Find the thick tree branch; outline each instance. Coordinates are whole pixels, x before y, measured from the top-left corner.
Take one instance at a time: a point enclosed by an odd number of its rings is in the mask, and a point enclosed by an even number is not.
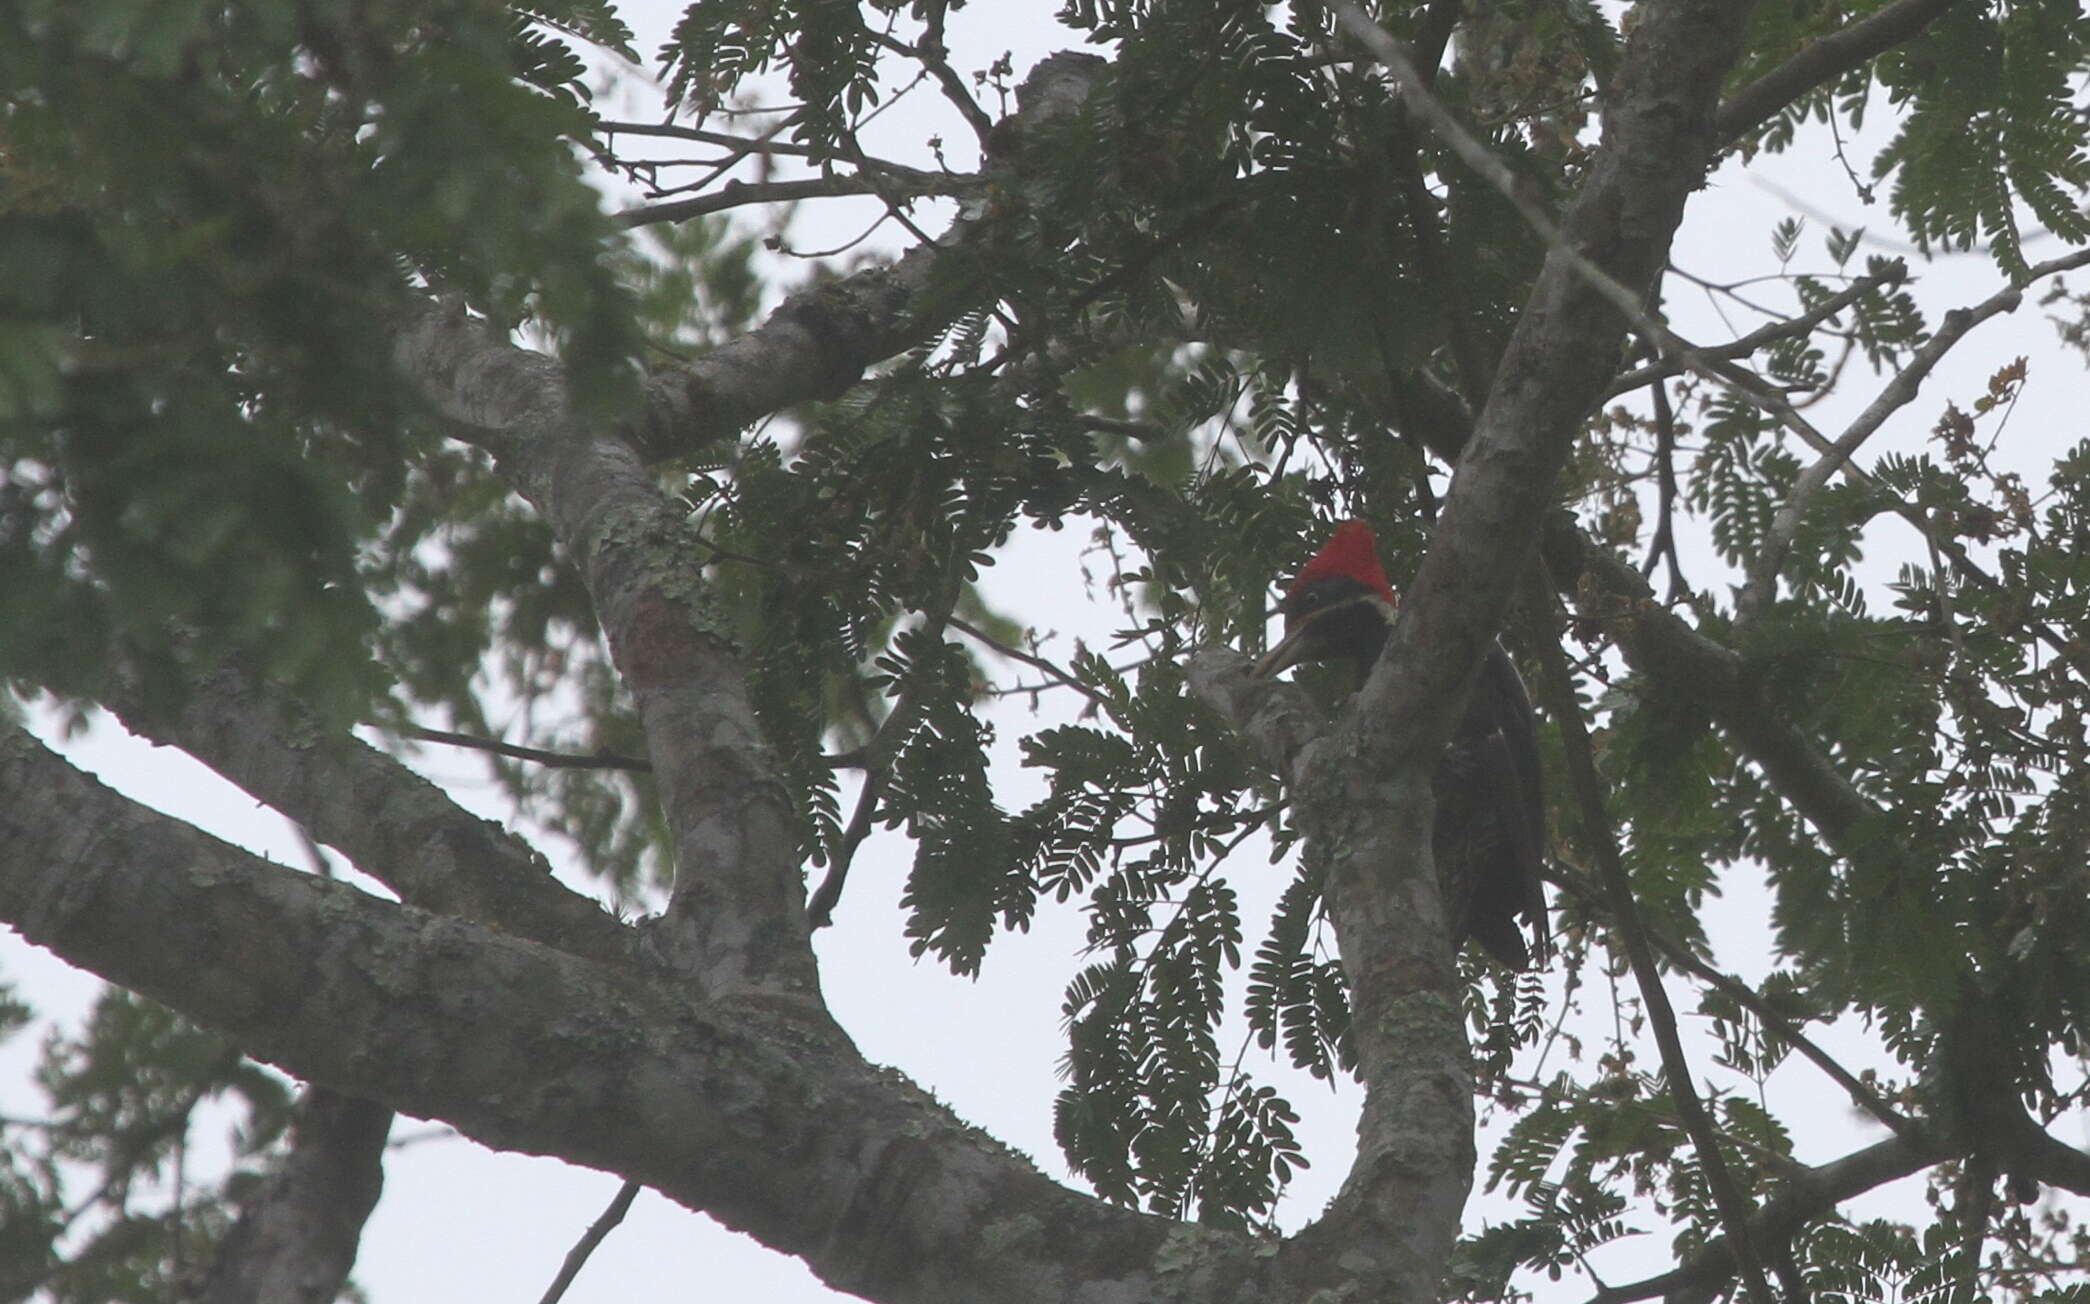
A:
[[[1367,1094],[1359,1128],[1359,1154],[1340,1194],[1323,1219],[1303,1230],[1279,1253],[1288,1270],[1334,1288],[1355,1280],[1384,1282],[1387,1299],[1433,1299],[1469,1188],[1474,1164],[1472,1077],[1445,911],[1431,858],[1430,769],[1412,766],[1394,777],[1421,790],[1395,788],[1383,771],[1325,759],[1344,741],[1330,730],[1298,687],[1252,678],[1247,660],[1228,648],[1199,652],[1188,671],[1193,692],[1232,722],[1280,773],[1292,775],[1312,853],[1329,861],[1329,899],[1352,992],[1352,1029]]]
[[[293,1128],[292,1146],[281,1167],[245,1202],[238,1222],[220,1243],[208,1277],[190,1304],[334,1304],[352,1268],[363,1227],[383,1188],[382,1156],[394,1113],[383,1106],[314,1086],[304,1091]]]
[[[817,980],[804,920],[795,813],[759,724],[733,642],[714,622],[697,578],[701,553],[680,508],[665,494],[630,444],[569,409],[564,381],[552,360],[484,336],[445,313],[431,312],[403,334],[394,351],[398,365],[474,441],[490,448],[503,475],[533,504],[576,560],[619,672],[637,704],[673,841],[678,873],[669,908],[656,933],[665,954],[714,992],[753,985],[813,996]]]
[[[1858,790],[1812,739],[1765,700],[1750,681],[1739,655],[1702,635],[1656,601],[1644,578],[1628,563],[1583,537],[1568,519],[1556,517],[1548,522],[1546,543],[1550,572],[1570,593],[1580,616],[1597,621],[1614,637],[1630,666],[1689,696],[1723,728],[1843,858],[1876,865],[1902,854],[1892,838],[1893,823],[1882,809]]]
[[[870,366],[924,340],[943,321],[970,305],[972,280],[952,254],[972,242],[984,219],[961,216],[936,244],[917,247],[891,265],[810,287],[789,297],[758,327],[686,365],[657,375],[647,383],[643,408],[620,431],[649,463],[682,456],[734,435],[756,419],[799,403],[835,397],[863,378]],[[995,135],[1014,144],[1038,124],[1076,112],[1105,65],[1091,55],[1061,53],[1044,59],[1018,88],[1018,110]],[[989,157],[989,179],[1005,161]]]
[[[559,884],[542,855],[498,825],[462,810],[441,790],[396,759],[345,733],[331,733],[303,707],[227,665],[195,680],[177,715],[162,719],[114,689],[102,701],[141,736],[180,748],[297,823],[318,841],[333,846],[411,905],[499,925],[509,932],[593,958],[611,960],[630,957],[635,936],[596,902]]]
[[[893,1304],[940,1304],[1301,1299],[1330,1281],[1371,1279],[1335,1258],[1272,1255],[1263,1240],[1122,1210],[1058,1186],[894,1074],[869,1066],[819,1012],[760,994],[706,1001],[660,972],[595,963],[500,932],[377,900],[344,884],[276,867],[109,791],[10,726],[0,736],[0,914],[33,943],[222,1031],[252,1055],[338,1090],[451,1124],[483,1143],[620,1173],[808,1263],[834,1287]]]
[[[2090,1155],[2056,1139],[2019,1111],[2021,1126],[2013,1129],[2013,1133],[2001,1150],[2001,1155],[2011,1172],[2070,1191],[2079,1196],[2090,1196]]]
[[[491,449],[504,476],[535,505],[576,558],[619,671],[637,700],[674,841],[679,878],[660,937],[666,953],[716,990],[761,985],[811,996],[816,988],[791,806],[757,722],[732,642],[713,623],[694,578],[698,553],[679,511],[652,479],[645,464],[734,433],[751,418],[795,402],[837,394],[925,329],[913,308],[926,292],[941,255],[938,246],[924,246],[888,269],[807,291],[786,301],[761,327],[681,370],[647,383],[642,413],[619,428],[605,429],[571,410],[562,377],[551,359],[491,337],[452,308],[432,307],[407,324],[394,344],[396,365],[465,437]],[[1019,119],[1072,112],[1101,64],[1086,56],[1055,56],[1035,70],[1019,94]]]
[[[1515,577],[1527,564],[1535,538],[1529,523],[1544,517],[1559,469],[1614,366],[1627,322],[1604,285],[1583,276],[1576,266],[1588,260],[1613,283],[1643,292],[1663,266],[1686,196],[1701,183],[1711,157],[1712,95],[1736,56],[1750,5],[1706,1],[1662,7],[1635,31],[1620,66],[1601,147],[1562,232],[1570,249],[1553,248],[1498,367],[1490,398],[1458,465],[1425,562],[1409,588],[1386,656],[1362,695],[1361,718],[1385,722],[1386,745],[1432,758],[1457,719],[1465,685],[1505,611]]]
[[[1784,63],[1734,93],[1720,107],[1714,122],[1717,139],[1724,144],[1749,133],[1801,96],[1861,66],[1895,46],[1909,40],[1961,0],[1900,0],[1805,47]]]

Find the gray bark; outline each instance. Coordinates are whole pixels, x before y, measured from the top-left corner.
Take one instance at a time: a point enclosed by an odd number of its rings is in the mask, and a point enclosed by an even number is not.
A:
[[[304,1092],[289,1154],[280,1168],[246,1204],[237,1223],[220,1244],[206,1280],[191,1298],[195,1304],[333,1304],[347,1282],[364,1224],[383,1190],[382,1155],[394,1114],[385,1107],[315,1087]]]

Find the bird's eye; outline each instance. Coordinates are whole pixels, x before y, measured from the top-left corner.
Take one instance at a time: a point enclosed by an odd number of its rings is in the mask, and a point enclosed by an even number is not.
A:
[[[1312,585],[1294,594],[1285,604],[1285,608],[1291,615],[1300,616],[1318,612],[1354,599],[1360,596],[1354,586],[1336,582],[1325,582]]]

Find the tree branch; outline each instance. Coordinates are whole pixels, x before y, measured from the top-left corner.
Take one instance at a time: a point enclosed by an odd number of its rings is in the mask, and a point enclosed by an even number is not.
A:
[[[1893,865],[1903,853],[1892,836],[1894,822],[1844,776],[1811,738],[1792,724],[1748,683],[1739,654],[1703,636],[1657,602],[1636,568],[1586,538],[1562,515],[1547,521],[1546,546],[1550,572],[1573,599],[1579,615],[1599,623],[1616,641],[1629,665],[1684,694],[1704,708],[1840,856],[1857,863]]]
[[[1724,143],[1739,139],[1806,93],[1857,68],[1887,50],[1912,38],[1961,0],[1897,0],[1883,9],[1807,46],[1776,68],[1732,94],[1720,107],[1714,122],[1717,139]]]
[[[642,1188],[639,1183],[627,1181],[620,1188],[609,1204],[566,1255],[559,1271],[540,1299],[539,1304],[558,1304],[568,1288],[595,1249],[622,1222]]]
[[[646,386],[643,410],[629,423],[606,429],[572,410],[558,366],[545,356],[488,337],[458,312],[436,305],[411,320],[395,342],[395,364],[465,438],[490,448],[502,473],[539,511],[576,560],[621,676],[636,697],[676,850],[678,884],[656,936],[665,954],[716,989],[758,985],[812,997],[818,984],[806,927],[794,812],[753,712],[744,673],[691,577],[697,548],[680,510],[660,489],[645,465],[734,433],[749,419],[792,403],[836,395],[928,328],[912,311],[944,250],[928,244],[884,270],[821,286],[789,298],[761,327]],[[1075,112],[1102,64],[1095,57],[1060,55],[1043,61],[1019,89],[1019,118],[1034,120]],[[950,240],[962,240],[971,224],[961,218]]]
[[[827,926],[845,886],[856,852],[870,834],[877,808],[889,786],[892,762],[913,731],[920,712],[920,680],[902,683],[897,699],[871,740],[861,749],[864,777],[858,800],[828,873],[807,903],[807,923],[815,929]],[[946,582],[933,611],[928,612],[921,632],[926,641],[940,643],[964,587],[955,570]]]
[[[382,1157],[394,1114],[383,1106],[314,1086],[305,1088],[293,1128],[292,1148],[277,1171],[246,1201],[236,1224],[220,1243],[205,1282],[189,1304],[334,1304],[348,1278],[365,1224],[383,1185]]]
[[[164,719],[149,712],[122,687],[111,685],[100,700],[140,736],[182,749],[255,797],[294,820],[316,840],[334,847],[409,903],[429,910],[497,924],[509,932],[605,961],[627,959],[633,954],[634,935],[593,900],[558,883],[542,855],[500,826],[462,810],[442,791],[395,758],[345,733],[330,731],[301,705],[228,664],[195,678],[178,714]]]
[[[986,219],[960,216],[937,244],[916,247],[891,265],[812,286],[789,297],[758,327],[687,364],[656,376],[647,383],[643,408],[619,430],[648,463],[686,455],[735,434],[760,417],[803,402],[833,398],[861,380],[871,366],[927,338],[940,323],[969,305],[953,281],[948,255],[972,242]],[[1018,89],[1019,109],[1000,136],[1019,141],[1024,130],[1077,112],[1105,64],[1092,55],[1060,53],[1041,61]],[[990,157],[986,174],[991,179],[1004,162]]]
[[[1194,693],[1228,719],[1283,774],[1291,775],[1311,853],[1329,858],[1328,900],[1352,994],[1351,1027],[1367,1096],[1359,1126],[1359,1153],[1340,1195],[1326,1213],[1278,1252],[1287,1269],[1331,1290],[1347,1280],[1382,1283],[1386,1299],[1433,1299],[1470,1185],[1474,1162],[1472,1077],[1445,911],[1431,858],[1430,769],[1421,765],[1394,772],[1347,764],[1356,743],[1328,730],[1299,687],[1252,678],[1247,659],[1230,649],[1206,649],[1192,659],[1188,677]]]
[[[1261,1239],[1136,1213],[1063,1189],[893,1073],[867,1064],[819,1009],[759,993],[707,1000],[659,971],[591,962],[502,932],[384,902],[341,883],[279,868],[109,791],[13,726],[0,728],[0,915],[33,943],[221,1031],[256,1057],[340,1091],[451,1124],[482,1143],[617,1172],[807,1263],[834,1288],[897,1304],[947,1304],[986,1297],[1009,1304],[1062,1304],[1070,1298],[1135,1299],[1161,1304],[1218,1298],[1299,1299],[1311,1294]],[[1356,1276],[1327,1254],[1314,1279]]]
[[[750,205],[793,202],[809,198],[872,195],[889,198],[960,194],[976,185],[975,179],[919,173],[906,178],[879,176],[833,176],[758,182],[730,179],[712,192],[677,200],[633,206],[617,214],[616,223],[627,228],[682,221]]]
[[[677,879],[668,909],[650,933],[661,953],[713,991],[761,986],[811,999],[818,981],[805,927],[795,812],[760,724],[735,649],[694,581],[700,549],[681,508],[666,495],[630,443],[570,409],[562,374],[550,359],[494,339],[445,312],[428,312],[395,342],[395,364],[457,424],[456,434],[489,448],[502,475],[537,508],[580,572],[622,680],[634,695],[677,859]]]
[[[1748,1291],[1762,1304],[1774,1304],[1760,1252],[1749,1233],[1750,1203],[1734,1180],[1719,1145],[1719,1132],[1699,1097],[1679,1035],[1676,1018],[1635,902],[1631,882],[1622,860],[1568,666],[1556,638],[1532,639],[1542,664],[1541,695],[1561,731],[1570,782],[1587,842],[1597,864],[1604,896],[1644,1004],[1662,1062],[1664,1078],[1679,1119],[1696,1150],[1719,1222],[1735,1250]]]
[[[1668,245],[1688,194],[1701,182],[1710,158],[1711,94],[1738,53],[1749,5],[1708,2],[1668,6],[1634,31],[1621,64],[1602,145],[1498,366],[1488,402],[1459,463],[1427,557],[1405,596],[1386,657],[1365,690],[1360,708],[1366,718],[1388,720],[1385,734],[1431,758],[1455,722],[1466,682],[1507,606],[1514,578],[1527,564],[1533,538],[1528,522],[1542,518],[1562,464],[1614,364],[1629,316],[1646,316],[1636,301],[1615,303],[1619,286],[1647,286],[1667,261]],[[1436,129],[1443,112],[1397,69],[1405,101]],[[1419,714],[1411,720],[1394,708],[1411,702]],[[1395,699],[1396,666],[1405,689]]]
[[[1471,1176],[1471,1078],[1448,936],[1430,852],[1431,772],[1535,541],[1528,522],[1541,518],[1583,419],[1612,370],[1627,323],[1647,318],[1637,296],[1663,266],[1687,195],[1701,184],[1709,162],[1715,90],[1736,57],[1750,6],[1718,0],[1683,0],[1650,10],[1624,51],[1602,146],[1562,230],[1520,201],[1536,228],[1549,232],[1547,262],[1497,368],[1488,402],[1459,462],[1427,556],[1409,589],[1379,664],[1334,733],[1299,746],[1288,770],[1309,846],[1329,859],[1329,904],[1352,993],[1354,1035],[1366,1089],[1357,1165],[1326,1218],[1296,1238],[1296,1249],[1327,1253],[1324,1235],[1339,1235],[1350,1259],[1368,1258],[1395,1298],[1433,1296]],[[1334,9],[1343,26],[1392,69],[1404,104],[1476,169],[1519,198],[1501,168],[1434,103],[1401,49],[1349,2]],[[1207,652],[1192,670],[1194,689],[1285,752],[1301,738],[1284,724],[1286,696],[1273,690],[1258,699],[1243,689],[1238,666]]]
[[[1789,495],[1775,515],[1737,602],[1737,622],[1745,625],[1757,618],[1775,597],[1777,578],[1811,501],[1838,470],[1846,467],[1859,447],[1879,429],[1890,415],[1912,401],[1938,362],[1976,326],[1997,315],[2014,311],[2022,301],[2022,292],[2011,286],[1970,309],[1956,309],[1946,314],[1940,326],[1855,420],[1796,480]]]
[[[972,97],[959,76],[948,61],[948,49],[945,42],[946,2],[927,4],[922,37],[912,45],[882,33],[873,33],[879,43],[917,61],[937,82],[945,98],[959,113],[973,133],[983,151],[989,148],[994,122]]]
[[[1811,309],[1790,318],[1772,322],[1724,344],[1702,347],[1694,351],[1702,361],[1733,360],[1746,357],[1780,340],[1801,335],[1836,315],[1876,289],[1902,284],[1907,278],[1906,266],[1898,260],[1887,274],[1859,276],[1850,286]],[[1664,358],[1624,374],[1607,385],[1603,397],[1605,401],[1691,369],[1675,358]]]
[[[1782,1243],[1814,1219],[1833,1211],[1841,1202],[1954,1156],[1928,1136],[1904,1137],[1896,1136],[1821,1166],[1804,1169],[1785,1181],[1750,1222],[1750,1237],[1761,1243]],[[1660,1295],[1676,1302],[1709,1299],[1735,1273],[1735,1259],[1731,1243],[1721,1237],[1675,1269],[1634,1283],[1601,1288],[1588,1304],[1623,1304]]]
[[[595,769],[611,769],[645,773],[651,773],[651,763],[643,758],[600,752],[585,755],[554,751],[506,743],[499,740],[418,726],[408,725],[400,728],[399,733],[406,738],[484,752],[554,768]]]

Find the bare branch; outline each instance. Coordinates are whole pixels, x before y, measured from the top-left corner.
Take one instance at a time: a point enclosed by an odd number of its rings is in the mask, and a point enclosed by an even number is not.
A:
[[[1780,340],[1804,334],[1877,289],[1900,284],[1907,279],[1906,265],[1898,260],[1886,274],[1859,276],[1850,286],[1806,312],[1772,322],[1724,344],[1697,348],[1693,352],[1703,361],[1742,359]],[[1603,396],[1606,401],[1689,369],[1684,363],[1670,357],[1635,369],[1609,383]]]
[[[666,222],[677,222],[749,205],[792,202],[809,198],[874,195],[887,199],[963,193],[975,183],[970,178],[946,177],[931,173],[918,173],[905,180],[880,176],[838,176],[759,182],[729,179],[714,192],[685,199],[635,206],[618,214],[615,221],[627,228]]]
[[[558,1273],[541,1298],[539,1304],[558,1304],[590,1256],[612,1230],[622,1222],[642,1188],[639,1183],[627,1181],[567,1254]]]
[[[1106,707],[1110,704],[1097,690],[1077,679],[1066,670],[1050,660],[1022,650],[997,639],[978,627],[953,615],[949,620],[952,627],[1000,655],[1037,669],[1057,685],[1072,689],[1099,707]]]
[[[1850,425],[1796,480],[1790,493],[1774,517],[1737,602],[1737,620],[1744,626],[1759,617],[1775,596],[1777,578],[1811,501],[1837,471],[1846,468],[1858,448],[1882,426],[1890,414],[1912,401],[1935,366],[1972,328],[1997,315],[2014,311],[2022,301],[2022,291],[2011,286],[1973,308],[1948,311],[1938,329]]]
[[[773,140],[774,130],[762,136],[746,136],[672,123],[652,123],[623,120],[604,120],[597,123],[597,129],[610,134],[628,134],[649,137],[686,140],[753,154],[768,154],[811,158],[816,152],[810,147],[796,142]]]
[[[2008,1148],[2006,1156],[2014,1171],[2081,1196],[2090,1196],[2090,1155],[2058,1140],[2040,1128],[2030,1118],[2026,1118]]]
[[[419,726],[407,725],[398,730],[404,737],[524,760],[551,768],[610,769],[644,773],[651,771],[651,763],[643,758],[601,752],[585,755],[552,751],[502,742],[498,740]]]
[[[924,33],[918,41],[911,44],[882,33],[874,33],[874,37],[884,46],[919,62],[937,82],[944,96],[966,122],[985,152],[995,123],[972,97],[961,78],[948,62],[948,49],[944,40],[946,4],[939,1],[928,6]]]

